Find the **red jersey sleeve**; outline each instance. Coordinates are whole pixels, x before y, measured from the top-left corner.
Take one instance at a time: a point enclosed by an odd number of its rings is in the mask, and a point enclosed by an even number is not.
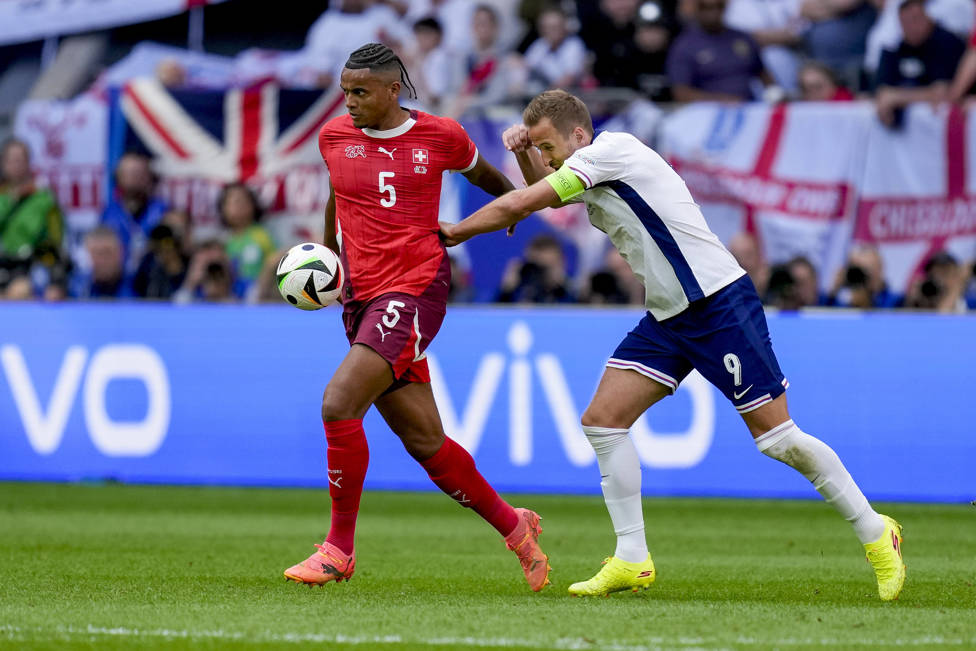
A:
[[[443,125],[446,140],[450,146],[450,154],[447,169],[454,171],[467,172],[477,163],[478,151],[476,146],[462,126],[454,120],[444,118]]]

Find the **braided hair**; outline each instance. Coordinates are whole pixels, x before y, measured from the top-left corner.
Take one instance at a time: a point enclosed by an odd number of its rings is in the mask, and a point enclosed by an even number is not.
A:
[[[371,71],[385,71],[397,69],[402,83],[408,90],[410,98],[417,99],[417,92],[401,59],[387,46],[377,43],[368,43],[351,53],[345,64],[346,69],[360,69],[367,68]]]

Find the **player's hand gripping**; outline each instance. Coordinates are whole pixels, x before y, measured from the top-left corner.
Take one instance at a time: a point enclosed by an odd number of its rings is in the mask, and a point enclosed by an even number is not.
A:
[[[439,237],[446,247],[452,247],[458,245],[465,240],[454,237],[453,232],[454,224],[440,220],[439,224],[440,228]]]
[[[502,137],[503,143],[507,150],[517,154],[529,150],[532,146],[527,127],[523,124],[514,124],[503,132]]]

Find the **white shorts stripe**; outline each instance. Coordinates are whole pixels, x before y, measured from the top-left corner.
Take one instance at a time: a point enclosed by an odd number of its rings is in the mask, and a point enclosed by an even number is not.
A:
[[[752,411],[772,401],[770,394],[766,394],[752,401],[736,407],[737,410],[741,415]]]
[[[414,362],[420,361],[426,357],[426,351],[421,352],[420,348],[422,336],[419,325],[419,310],[416,310],[414,316],[414,322],[413,322],[415,338],[415,353]]]
[[[626,370],[632,370],[669,387],[673,393],[676,390],[678,383],[674,378],[666,374],[634,361],[610,358],[606,364],[608,367]]]

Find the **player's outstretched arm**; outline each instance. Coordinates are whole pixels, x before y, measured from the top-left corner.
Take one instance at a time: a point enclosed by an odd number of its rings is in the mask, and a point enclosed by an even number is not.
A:
[[[479,153],[478,160],[473,168],[464,174],[465,178],[470,182],[493,196],[498,197],[515,189],[513,183],[503,174],[482,156]]]
[[[548,181],[542,180],[526,188],[510,192],[492,201],[467,218],[456,224],[441,222],[441,236],[447,246],[455,246],[479,234],[505,229],[528,217],[532,213],[543,208],[561,205],[561,199]]]

